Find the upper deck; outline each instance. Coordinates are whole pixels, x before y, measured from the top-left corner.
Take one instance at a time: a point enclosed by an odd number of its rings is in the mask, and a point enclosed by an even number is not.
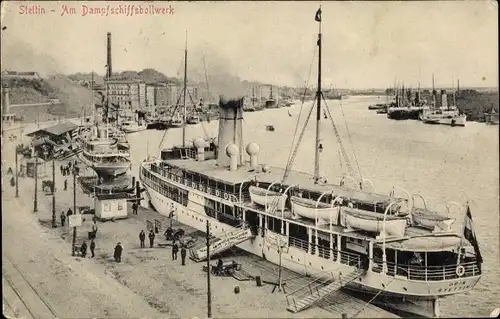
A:
[[[263,165],[259,165],[258,169],[254,169],[246,165],[240,166],[236,171],[230,171],[229,168],[217,166],[215,160],[197,161],[188,157],[187,159],[175,159],[163,161],[164,165],[175,167],[216,181],[233,185],[241,184],[253,180],[260,183],[267,184],[277,183],[280,186],[284,176],[285,170],[282,168]],[[292,170],[283,185],[296,187],[302,189],[306,189],[320,194],[326,192],[333,193],[337,196],[345,198],[354,198],[358,200],[386,205],[395,200],[403,200],[403,198],[397,198],[372,192],[353,189],[343,186],[327,183],[321,183],[315,184],[313,175],[303,172],[294,171]]]

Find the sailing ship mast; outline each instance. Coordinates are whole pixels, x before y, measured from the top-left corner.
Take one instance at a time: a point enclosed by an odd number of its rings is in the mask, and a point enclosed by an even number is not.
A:
[[[322,54],[321,31],[321,5],[316,14],[315,19],[319,24],[319,29],[317,45],[319,46],[318,65],[318,72],[317,89],[316,96],[317,100],[316,125],[316,136],[315,155],[314,178],[314,182],[317,184],[319,180],[319,159],[320,151],[319,147],[320,143],[320,131],[321,109],[321,100],[322,96],[321,85],[321,62]]]
[[[186,145],[186,126],[187,118],[186,101],[187,81],[187,30],[186,32],[185,48],[184,65],[184,80],[183,101],[183,116],[182,137],[182,144],[184,148]]]

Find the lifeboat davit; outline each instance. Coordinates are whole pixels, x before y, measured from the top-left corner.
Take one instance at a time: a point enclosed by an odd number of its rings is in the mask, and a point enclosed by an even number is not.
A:
[[[440,230],[445,231],[451,231],[451,226],[455,221],[457,219],[446,216],[443,216],[435,212],[422,209],[418,208],[414,208],[411,213],[414,225],[420,227],[436,231]]]
[[[308,199],[295,196],[291,196],[290,198],[292,210],[294,217],[303,217],[307,218],[312,219],[318,218],[326,221],[331,222],[337,226],[340,207],[335,207],[331,204],[327,204],[322,202],[317,203],[317,201],[315,200]]]
[[[287,195],[278,192],[272,191],[258,187],[254,186],[249,186],[249,190],[251,201],[257,204],[263,206],[267,205],[268,207],[276,205],[279,210],[284,211]]]
[[[341,225],[345,227],[355,229],[382,234],[384,230],[384,215],[379,213],[372,212],[351,208],[347,208],[343,207],[341,211]],[[407,221],[406,217],[387,215],[385,218],[385,232],[387,236],[400,237],[404,237]]]

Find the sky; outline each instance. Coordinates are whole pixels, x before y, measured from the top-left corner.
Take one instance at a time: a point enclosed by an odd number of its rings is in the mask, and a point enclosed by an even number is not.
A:
[[[93,71],[103,75],[106,62],[106,32],[112,32],[113,71],[155,69],[169,76],[182,76],[184,49],[187,30],[188,52],[188,76],[200,78],[204,75],[203,60],[208,74],[220,73],[277,85],[303,86],[309,80],[309,85],[314,85],[317,69],[317,48],[316,43],[319,23],[313,20],[316,11],[321,4],[323,41],[322,66],[323,87],[370,89],[392,86],[396,80],[409,86],[431,87],[434,72],[437,86],[449,87],[459,78],[461,87],[498,87],[498,9],[495,1],[337,2],[188,2],[69,2],[26,2],[2,1],[2,25],[8,28],[2,31],[2,69],[35,70],[42,74],[88,72]],[[84,8],[117,8],[128,5],[173,8],[172,12],[165,15],[101,16],[88,13],[83,17]],[[21,14],[22,5],[30,7],[37,5],[45,10],[45,14]],[[64,5],[77,9],[75,14],[62,14]]]

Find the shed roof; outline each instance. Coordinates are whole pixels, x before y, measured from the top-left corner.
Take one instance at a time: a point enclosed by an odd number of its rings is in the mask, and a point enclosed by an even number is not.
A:
[[[37,133],[44,132],[48,133],[52,135],[59,136],[71,131],[72,131],[79,127],[79,126],[73,123],[69,122],[62,122],[64,123],[59,123],[51,127],[46,128],[35,131],[28,134],[26,135],[30,136],[34,135]]]

